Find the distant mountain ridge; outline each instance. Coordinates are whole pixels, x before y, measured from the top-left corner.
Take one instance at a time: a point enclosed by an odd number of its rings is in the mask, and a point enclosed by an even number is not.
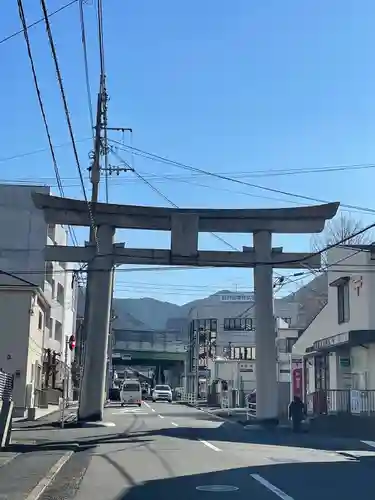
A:
[[[114,328],[122,329],[143,330],[173,329],[178,328],[183,325],[184,319],[188,316],[190,309],[202,303],[209,302],[212,297],[216,295],[227,294],[232,292],[228,290],[221,290],[203,299],[198,299],[187,303],[181,306],[169,302],[165,302],[150,298],[133,299],[121,298],[114,298],[113,303],[113,308],[117,317],[114,322]],[[280,304],[293,303],[298,304],[298,314],[297,327],[302,329],[306,327],[309,322],[325,304],[327,300],[328,283],[326,273],[318,276],[295,292],[277,300]]]

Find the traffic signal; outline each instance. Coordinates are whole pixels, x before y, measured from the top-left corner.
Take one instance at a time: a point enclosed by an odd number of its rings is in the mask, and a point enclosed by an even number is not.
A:
[[[71,335],[68,342],[69,348],[72,352],[75,349],[76,345],[76,340],[74,335]]]

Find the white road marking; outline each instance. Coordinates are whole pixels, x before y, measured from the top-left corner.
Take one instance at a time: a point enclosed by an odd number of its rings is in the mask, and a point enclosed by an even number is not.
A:
[[[3,461],[0,462],[0,468],[8,464],[18,456],[21,455],[18,453],[14,455],[9,457]],[[15,443],[12,439],[12,444],[16,444]]]
[[[176,427],[178,427],[178,424],[174,422],[171,422],[172,425]]]
[[[293,500],[293,498],[285,493],[281,490],[265,479],[261,476],[257,474],[251,474],[251,477],[260,483],[269,490],[275,494],[280,498],[284,500]]]
[[[202,440],[200,439],[199,441],[206,446],[211,449],[217,452],[221,451],[223,451],[209,442],[204,440]]]
[[[72,451],[68,451],[53,465],[44,478],[43,477],[26,498],[26,500],[38,500],[57,475],[68,460],[70,459],[74,452]]]
[[[153,408],[150,409],[154,412],[155,412],[157,411]]]
[[[121,410],[116,412],[112,412],[112,415],[124,415],[129,414],[142,415],[146,415],[150,414],[147,412],[143,412],[131,411],[125,410],[121,411]]]
[[[143,403],[146,407],[151,408],[151,407],[147,402],[143,401]]]
[[[158,416],[159,418],[164,419],[165,417],[159,414]]]
[[[361,442],[371,447],[375,448],[375,441],[361,440]]]

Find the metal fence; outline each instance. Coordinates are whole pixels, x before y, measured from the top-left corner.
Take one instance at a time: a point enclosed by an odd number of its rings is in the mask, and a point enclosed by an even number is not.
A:
[[[11,401],[12,397],[13,387],[13,375],[0,371],[0,401]]]
[[[332,415],[336,414],[371,415],[375,414],[375,390],[320,390],[307,395],[306,403],[307,409],[307,413],[310,415]]]

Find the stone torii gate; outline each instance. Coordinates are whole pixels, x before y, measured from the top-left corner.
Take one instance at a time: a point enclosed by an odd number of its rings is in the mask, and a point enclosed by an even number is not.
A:
[[[85,368],[82,383],[79,419],[84,422],[99,421],[103,419],[105,380],[113,269],[115,265],[128,264],[254,268],[256,333],[257,393],[257,419],[275,421],[278,417],[278,390],[276,372],[275,337],[273,314],[273,285],[272,280],[273,268],[320,268],[320,256],[307,253],[284,253],[281,248],[272,248],[272,233],[296,234],[322,232],[325,222],[336,215],[339,203],[293,208],[269,209],[181,209],[96,203],[92,206],[96,225],[99,249],[94,246],[77,247],[47,246],[45,252],[45,261],[91,263],[92,272],[87,276],[90,283],[90,306],[85,357]],[[84,201],[55,197],[34,192],[33,197],[35,206],[43,211],[46,223],[89,227],[91,223],[87,205]],[[114,236],[116,228],[171,231],[171,249],[139,249],[125,248],[125,244],[114,244]],[[198,251],[198,232],[241,233],[253,233],[253,247],[244,247],[242,252],[230,251]]]

